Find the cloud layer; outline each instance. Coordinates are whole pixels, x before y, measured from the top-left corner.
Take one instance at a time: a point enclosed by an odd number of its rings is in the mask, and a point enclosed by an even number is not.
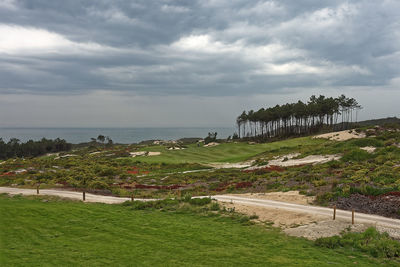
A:
[[[81,97],[103,92],[115,96],[124,95],[134,101],[141,97],[161,99],[160,105],[167,106],[169,97],[183,100],[177,104],[190,109],[190,100],[208,97],[216,98],[214,110],[221,106],[221,121],[227,119],[228,111],[223,111],[224,97],[250,99],[257,96],[280,95],[307,97],[309,92],[336,91],[340,93],[392,91],[398,90],[400,82],[400,12],[400,2],[396,0],[375,1],[371,0],[343,1],[336,0],[322,1],[199,0],[195,1],[172,0],[156,1],[137,0],[97,1],[58,1],[0,0],[0,96],[12,95],[22,98],[28,95]],[[79,120],[71,118],[70,124],[80,124]],[[70,102],[83,112],[77,101]]]

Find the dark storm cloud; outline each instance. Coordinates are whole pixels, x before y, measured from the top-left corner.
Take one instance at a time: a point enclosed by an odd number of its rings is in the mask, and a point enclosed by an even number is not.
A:
[[[227,95],[262,94],[297,91],[307,87],[311,88],[359,86],[369,88],[391,85],[400,75],[398,65],[400,57],[400,1],[379,1],[255,1],[244,0],[154,1],[143,0],[139,1],[54,1],[4,0],[0,5],[0,40],[0,91],[4,93],[14,90],[39,94],[77,94],[95,90],[111,90],[152,95]]]

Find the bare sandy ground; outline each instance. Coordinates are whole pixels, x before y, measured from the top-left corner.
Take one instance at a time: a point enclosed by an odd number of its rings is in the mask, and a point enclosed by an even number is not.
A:
[[[289,191],[287,192],[280,192],[260,193],[256,193],[234,194],[229,194],[226,196],[233,196],[246,197],[250,198],[271,200],[297,204],[307,205],[311,204],[315,200],[315,196],[308,196],[302,195],[297,191]]]
[[[276,208],[261,207],[257,206],[245,205],[236,203],[232,204],[226,202],[222,204],[227,208],[231,208],[235,207],[235,211],[248,215],[257,215],[260,221],[273,223],[274,226],[284,228],[294,227],[295,226],[309,224],[317,221],[326,220],[328,216],[322,216],[299,212],[287,211]],[[307,205],[313,202],[315,198],[299,194],[299,191],[289,191],[287,192],[282,192],[260,193],[253,194],[249,193],[243,194],[230,194],[225,196],[252,198],[253,199],[271,200],[297,204]]]
[[[298,159],[294,159],[294,157],[296,157],[300,155],[299,153],[295,153],[286,155],[270,160],[269,160],[267,165],[255,166],[250,167],[245,170],[255,170],[273,166],[287,167],[303,165],[314,164],[320,164],[328,162],[333,160],[337,160],[341,158],[341,156],[339,155],[313,155],[307,156],[303,158]]]
[[[380,232],[386,232],[394,238],[400,239],[400,220],[392,219],[379,216],[357,213],[355,215],[355,220],[356,224],[351,225],[351,212],[339,210],[337,210],[336,220],[332,220],[333,214],[332,209],[308,205],[314,198],[301,195],[296,191],[278,192],[262,194],[237,194],[213,196],[227,208],[235,208],[235,211],[248,215],[258,215],[259,221],[272,223],[274,226],[282,228],[288,235],[303,237],[314,240],[320,237],[324,237],[338,235],[343,231],[349,229],[352,231],[363,231],[370,226],[375,226]]]
[[[213,142],[209,143],[203,146],[206,147],[212,147],[217,146],[220,144],[216,142]]]
[[[206,165],[212,167],[216,169],[231,168],[245,168],[250,167],[253,163],[253,161],[246,161],[248,162],[230,163],[211,163]]]
[[[136,152],[130,152],[130,154],[132,157],[141,156],[157,156],[161,154],[161,152],[155,152],[143,151],[140,151]]]
[[[251,216],[252,215],[257,215],[260,222],[270,222],[275,227],[279,227],[283,229],[294,227],[301,225],[307,225],[311,223],[328,219],[326,216],[322,216],[299,212],[288,211],[282,210],[278,208],[272,208],[253,206],[235,203],[232,204],[228,202],[222,204],[225,208],[230,209],[234,208],[236,212],[237,212]]]
[[[344,130],[346,131],[341,131],[323,134],[312,137],[315,138],[323,138],[336,141],[345,141],[350,139],[359,138],[364,138],[367,136],[363,133],[357,133],[356,131],[352,130]]]
[[[353,232],[361,232],[369,228],[364,224],[355,224],[353,225],[348,222],[343,221],[339,220],[327,220],[325,221],[321,221],[315,222],[297,227],[290,228],[284,229],[284,232],[289,235],[299,237],[304,237],[311,240],[314,240],[321,237],[328,237],[336,235],[340,235],[341,232],[347,229]]]
[[[360,149],[368,152],[369,153],[373,153],[376,149],[376,148],[371,146],[367,146],[365,147],[361,147]]]

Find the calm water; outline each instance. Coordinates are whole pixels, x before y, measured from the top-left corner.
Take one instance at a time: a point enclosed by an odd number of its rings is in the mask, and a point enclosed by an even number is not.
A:
[[[198,127],[194,128],[0,128],[0,138],[7,142],[10,138],[16,138],[24,142],[31,140],[39,140],[44,137],[50,139],[60,138],[66,140],[71,143],[89,142],[92,137],[96,138],[99,135],[109,136],[114,142],[121,143],[136,143],[145,140],[161,139],[162,140],[174,140],[186,137],[198,137],[203,138],[207,136],[208,132],[218,132],[217,138],[225,138],[232,135],[236,129],[232,128],[203,128]]]

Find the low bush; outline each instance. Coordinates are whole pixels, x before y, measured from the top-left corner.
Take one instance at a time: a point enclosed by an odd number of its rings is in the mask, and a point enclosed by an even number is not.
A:
[[[210,202],[211,204],[211,198],[207,197],[208,198],[190,198],[187,202],[192,205],[200,206],[204,206],[209,204]]]
[[[351,187],[350,189],[350,193],[352,194],[357,193],[368,196],[376,196],[384,194],[396,190],[393,188],[379,188],[367,185],[363,185],[365,186],[357,187]]]
[[[357,146],[360,147],[372,146],[373,147],[383,147],[384,145],[384,143],[380,140],[378,140],[374,138],[362,138],[360,139],[356,139],[350,142],[352,143],[352,144]]]
[[[317,239],[315,242],[316,245],[321,247],[334,248],[342,247],[347,248],[353,248],[369,254],[374,257],[385,258],[396,258],[400,257],[400,242],[395,240],[391,239],[387,233],[379,233],[375,228],[371,227],[365,231],[361,233],[352,233],[350,232],[344,233],[340,236],[326,237]]]
[[[343,156],[341,160],[344,162],[351,162],[364,161],[373,158],[373,155],[367,152],[360,149],[355,149],[347,153]]]
[[[132,201],[127,201],[123,203],[124,206],[128,206],[132,208],[134,210],[157,209],[168,210],[175,210],[177,209],[179,204],[179,200],[173,199],[164,199],[166,200],[150,201],[136,201],[130,202]]]

